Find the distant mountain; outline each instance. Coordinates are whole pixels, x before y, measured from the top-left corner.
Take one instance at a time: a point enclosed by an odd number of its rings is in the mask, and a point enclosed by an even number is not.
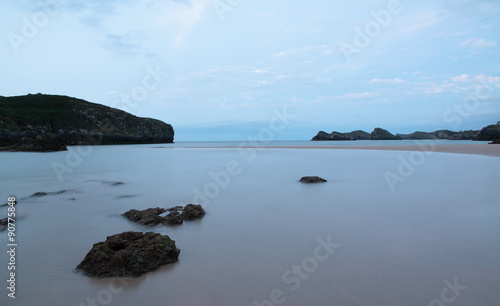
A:
[[[361,130],[357,130],[349,133],[345,133],[346,136],[353,140],[371,140],[371,134]]]
[[[312,140],[315,141],[343,140],[399,140],[403,139],[408,140],[435,139],[458,140],[478,140],[491,141],[500,138],[500,122],[495,125],[491,125],[484,128],[481,131],[477,130],[461,131],[457,132],[446,130],[439,130],[432,132],[423,132],[419,131],[409,134],[398,134],[394,135],[387,131],[381,128],[375,128],[373,132],[369,133],[359,130],[347,133],[333,132],[329,134],[321,130]]]
[[[33,95],[29,94],[24,96],[0,97],[0,146],[8,146],[20,141],[23,137],[34,138],[41,134],[54,134],[67,145],[88,144],[134,144],[157,143],[171,143],[174,139],[174,131],[171,125],[155,119],[137,117],[124,111],[79,99],[66,96],[37,94]]]
[[[394,135],[389,132],[388,131],[381,128],[375,128],[373,132],[371,134],[372,140],[401,140],[402,138]]]

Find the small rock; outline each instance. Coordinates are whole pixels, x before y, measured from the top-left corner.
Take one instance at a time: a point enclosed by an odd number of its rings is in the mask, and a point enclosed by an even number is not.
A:
[[[4,231],[7,227],[8,223],[8,218],[3,218],[5,219],[0,219],[0,231]]]
[[[156,207],[158,208],[151,208],[141,211],[133,209],[126,212],[122,215],[130,220],[136,222],[149,226],[155,225],[163,223],[163,219],[160,215],[168,211],[162,208]]]
[[[317,176],[305,176],[300,179],[300,182],[307,183],[317,183],[326,182],[328,181],[324,179]]]
[[[37,192],[33,194],[29,197],[40,197],[48,195],[48,193],[44,192]]]
[[[184,207],[184,208],[182,212],[182,215],[185,220],[192,220],[196,219],[201,218],[205,215],[205,212],[201,205],[189,204]]]
[[[81,270],[88,276],[101,278],[106,277],[138,277],[143,274],[152,271],[157,270],[160,266],[178,261],[180,251],[176,246],[175,241],[168,236],[150,232],[146,233],[136,232],[124,232],[124,233],[108,236],[105,242],[99,242],[95,244],[76,269]]]
[[[171,212],[166,216],[162,218],[164,218],[164,219],[163,223],[169,225],[179,225],[183,223],[183,219],[181,214],[177,211],[176,210]]]

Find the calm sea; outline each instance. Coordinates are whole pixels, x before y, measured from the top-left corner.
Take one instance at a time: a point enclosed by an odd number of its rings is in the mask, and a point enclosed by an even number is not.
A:
[[[6,203],[9,195],[18,199],[16,227],[16,299],[8,298],[7,230],[0,233],[0,274],[3,284],[0,294],[0,305],[250,305],[498,305],[500,298],[500,192],[500,158],[476,155],[349,150],[267,149],[248,144],[241,149],[224,147],[237,147],[246,142],[180,143],[169,145],[137,145],[86,147],[71,147],[70,151],[51,153],[0,153],[0,204]],[[125,231],[152,231],[169,235],[181,250],[180,261],[134,279],[94,279],[86,277],[74,270],[95,242]],[[176,227],[161,226],[149,228],[127,221],[121,214],[132,208],[170,207],[194,202],[202,204],[208,212],[203,219]],[[348,145],[383,144],[378,142],[357,141],[349,142],[273,142],[271,146]],[[325,184],[305,185],[297,182],[304,175],[317,175],[329,180]],[[29,197],[36,192],[54,192],[44,197]],[[7,207],[0,207],[0,218],[7,216]],[[404,144],[400,141],[384,144]]]

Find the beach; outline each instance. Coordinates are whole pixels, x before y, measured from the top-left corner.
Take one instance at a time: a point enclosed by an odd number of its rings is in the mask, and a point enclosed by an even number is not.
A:
[[[164,305],[446,305],[453,298],[453,305],[497,305],[499,300],[500,264],[497,258],[500,251],[500,196],[497,191],[500,174],[500,162],[497,146],[484,144],[438,145],[428,152],[417,146],[311,146],[309,142],[302,144],[270,144],[265,148],[235,144],[203,145],[136,145],[85,147],[70,147],[70,151],[45,154],[29,153],[3,153],[0,162],[3,199],[13,195],[17,198],[18,268],[18,291],[15,304],[76,305]],[[123,231],[151,231],[169,235],[181,250],[179,261],[134,279],[92,279],[74,270],[93,244]],[[175,227],[162,226],[146,227],[129,221],[121,215],[130,209],[184,205],[193,202],[203,205],[207,213],[204,218]],[[298,182],[301,176],[316,175],[326,179],[327,183],[307,185]],[[72,168],[58,177],[53,168],[54,161]],[[1,256],[0,266],[5,272],[8,258]],[[40,197],[29,196],[40,191],[55,193]],[[2,294],[0,304],[12,303]],[[393,182],[389,173],[401,179]],[[0,207],[0,214],[6,214],[6,207]]]

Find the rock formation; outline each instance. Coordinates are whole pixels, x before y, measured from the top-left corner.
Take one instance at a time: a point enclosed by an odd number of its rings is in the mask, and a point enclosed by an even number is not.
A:
[[[161,224],[170,225],[177,225],[182,224],[184,220],[192,220],[202,218],[205,214],[205,212],[201,205],[188,204],[185,207],[179,206],[167,209],[159,208],[150,208],[143,210],[132,209],[123,214],[129,220],[148,226],[152,226]]]
[[[305,176],[300,179],[300,182],[305,183],[319,183],[326,182],[328,181],[324,179],[317,176]]]
[[[56,134],[65,145],[133,144],[156,143],[172,143],[174,138],[174,131],[171,125],[158,120],[147,118],[140,118],[121,110],[71,97],[64,96],[36,94],[32,95],[9,97],[0,97],[0,146],[8,146],[20,141],[25,137],[34,138],[41,134]]]
[[[496,125],[491,125],[484,127],[474,139],[474,140],[483,141],[492,141],[498,138],[500,138],[500,124],[497,123]]]
[[[108,236],[106,241],[94,244],[92,248],[81,263],[77,266],[76,270],[82,270],[84,274],[88,276],[101,278],[106,277],[138,277],[143,274],[158,269],[160,266],[178,261],[180,251],[176,246],[175,241],[168,236],[150,232],[146,233],[136,232],[124,232],[124,233]]]

